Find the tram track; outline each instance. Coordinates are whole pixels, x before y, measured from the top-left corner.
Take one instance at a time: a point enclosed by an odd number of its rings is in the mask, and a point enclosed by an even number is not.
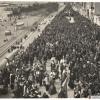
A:
[[[18,41],[25,36],[25,34],[29,33],[30,32],[24,31],[26,32],[23,31],[20,36],[12,40],[5,45],[1,48],[0,49],[0,57],[2,57],[8,50],[8,49],[12,48],[10,47],[12,46]],[[24,33],[24,34],[23,34],[23,33]]]
[[[24,38],[24,36],[29,34],[32,33],[28,30],[22,30],[22,32],[20,32],[20,35],[12,38],[12,39],[0,47],[0,59],[5,53],[9,52],[8,51],[11,47],[11,46],[15,45],[17,41],[18,41],[22,38]],[[47,16],[44,16],[37,21],[38,25],[42,20],[45,20],[43,19]]]

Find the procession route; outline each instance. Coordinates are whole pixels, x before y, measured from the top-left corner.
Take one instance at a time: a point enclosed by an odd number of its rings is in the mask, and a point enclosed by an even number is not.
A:
[[[48,24],[50,24],[53,19],[54,19],[56,15],[60,13],[65,7],[65,5],[61,5],[59,10],[57,11],[59,12],[55,12],[51,14],[45,19],[41,22],[40,23],[39,27],[38,28],[34,33],[30,33],[29,37],[28,38],[23,44],[23,45],[25,48],[26,49],[29,45],[31,43],[39,36],[43,33],[42,32]],[[61,87],[61,83],[60,79],[57,79],[55,82],[56,90],[57,88],[57,93],[54,95],[49,95],[49,94],[45,89],[45,87],[41,86],[43,87],[40,87],[41,94],[42,93],[46,92],[51,98],[57,98],[58,97],[58,93],[60,92]],[[74,90],[70,89],[69,85],[68,87],[68,81],[67,84],[66,84],[68,88],[67,87],[68,98],[73,98],[74,96]],[[51,71],[50,68],[51,68],[50,65],[50,61],[48,61],[46,67],[48,73],[49,75]],[[40,31],[38,31],[39,28]]]
[[[50,24],[53,19],[54,19],[56,15],[60,13],[65,7],[65,5],[63,4],[59,4],[59,8],[58,11],[55,12],[51,14],[42,21],[41,20],[39,27],[38,25],[38,29],[34,32],[29,33],[29,35],[27,39],[23,41],[22,45],[26,48],[25,49],[29,46],[29,44],[33,42],[35,38],[36,39],[40,34],[41,36],[42,32],[48,24]],[[10,89],[9,87],[8,91],[10,92],[6,95],[4,95],[0,96],[2,98],[12,98],[14,95]],[[60,81],[58,80],[56,80],[55,85],[56,83],[57,93],[60,89]],[[40,87],[40,90],[42,93],[45,92],[45,88],[44,87]],[[51,72],[50,69],[49,65],[47,65],[47,72],[50,73]],[[56,98],[57,98],[57,95],[59,94],[56,94],[49,97]],[[49,64],[51,63],[46,63]]]
[[[60,13],[65,7],[65,5],[61,5],[58,11],[51,14],[46,18],[42,21],[40,23],[36,31],[35,32],[31,32],[26,40],[23,40],[22,44],[25,48],[26,49],[29,45],[31,43],[40,35],[42,34],[42,32],[48,24],[50,24],[53,19],[54,19],[56,15]],[[46,92],[51,98],[57,98],[58,96],[58,94],[61,88],[61,80],[59,79],[58,78],[55,82],[55,84],[57,92],[55,95],[49,95],[49,94],[46,90],[44,86],[39,87],[41,92],[42,93]],[[69,87],[67,88],[68,98],[73,98],[73,92],[74,94],[73,89],[72,91]],[[2,97],[7,98],[11,97],[9,98],[13,97],[13,94],[11,90],[9,88],[9,93],[6,95],[0,97],[4,98]],[[50,61],[48,61],[46,65],[46,68],[49,75],[51,71],[50,68],[51,68],[50,65]],[[67,83],[66,85],[68,85]]]
[[[23,46],[25,47],[25,50],[29,45],[31,43],[39,36],[43,33],[42,32],[48,24],[50,24],[53,19],[54,19],[56,15],[60,13],[65,7],[65,5],[60,5],[59,10],[58,11],[51,14],[45,19],[42,21],[38,27],[39,28],[35,31],[37,32],[31,33],[30,33],[29,37],[25,42],[24,44],[23,42]],[[39,88],[42,94],[45,92],[51,97],[49,98],[57,98],[58,96],[59,91],[61,88],[61,81],[62,80],[58,79],[55,81],[55,85],[56,87],[57,93],[53,95],[49,95],[49,94],[46,90],[44,86],[40,87]],[[50,61],[47,61],[46,67],[48,75],[49,73],[50,75],[51,70],[49,69],[51,68],[50,65],[51,64]],[[38,32],[38,30],[39,30],[39,31]]]

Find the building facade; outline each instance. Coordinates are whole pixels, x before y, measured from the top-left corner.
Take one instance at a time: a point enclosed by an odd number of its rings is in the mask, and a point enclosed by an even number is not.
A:
[[[74,3],[73,5],[75,10],[76,8],[79,13],[80,11],[80,14],[91,20],[93,22],[99,25],[100,25],[100,3],[98,2],[83,2],[79,3]]]

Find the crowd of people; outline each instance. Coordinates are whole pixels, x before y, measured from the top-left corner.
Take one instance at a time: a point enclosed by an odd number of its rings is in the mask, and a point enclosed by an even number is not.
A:
[[[70,5],[67,5],[64,10],[55,17],[51,23],[45,29],[40,36],[31,43],[28,48],[24,51],[21,49],[19,53],[16,55],[12,61],[8,61],[8,65],[0,72],[0,81],[1,85],[4,84],[4,88],[7,89],[10,83],[10,88],[15,90],[14,91],[14,97],[32,97],[37,98],[41,97],[45,98],[46,97],[51,97],[47,94],[53,95],[54,94],[58,93],[59,98],[62,97],[64,98],[67,92],[66,92],[62,86],[61,86],[61,90],[59,94],[57,91],[55,83],[55,82],[58,78],[60,80],[62,84],[67,77],[69,78],[68,82],[68,86],[74,91],[74,97],[77,98],[86,97],[86,98],[92,95],[98,95],[100,92],[100,83],[99,85],[100,79],[100,72],[99,74],[100,66],[100,52],[99,44],[100,46],[99,38],[100,40],[99,34],[100,28],[89,20],[82,16],[77,12],[74,11]],[[51,59],[51,72],[50,75],[47,71],[48,67],[47,63],[49,59],[50,61]],[[66,16],[73,17],[75,21],[74,23],[70,23],[66,17],[68,17]],[[40,90],[41,86],[44,86],[48,93],[44,92],[43,96]],[[55,60],[53,59],[52,61],[51,58],[55,58]]]

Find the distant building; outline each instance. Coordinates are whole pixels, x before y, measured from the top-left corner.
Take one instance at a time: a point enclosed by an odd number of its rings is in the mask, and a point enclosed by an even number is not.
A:
[[[94,17],[94,23],[98,23],[96,24],[100,25],[100,3],[95,3],[94,10],[95,10]]]
[[[100,3],[98,2],[81,2],[79,3],[74,3],[74,7],[76,8],[79,13],[80,11],[80,14],[91,20],[93,22],[99,25],[100,25]]]

